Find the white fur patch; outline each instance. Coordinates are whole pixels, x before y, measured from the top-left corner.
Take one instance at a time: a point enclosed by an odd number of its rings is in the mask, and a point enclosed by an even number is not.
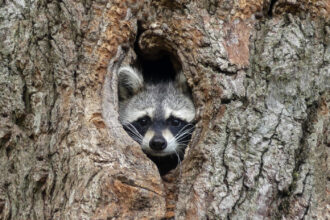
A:
[[[174,110],[168,107],[166,107],[165,110],[165,117],[166,119],[170,117],[171,115],[187,122],[191,122],[195,117],[195,111],[190,109],[185,108],[178,110]]]
[[[172,133],[169,129],[166,129],[162,131],[162,134],[165,139],[167,142],[167,147],[162,151],[158,153],[158,156],[164,156],[174,154],[176,153],[178,145],[175,138],[174,137]]]
[[[141,146],[143,150],[150,152],[152,151],[149,145],[150,140],[152,139],[155,134],[153,130],[149,129],[148,130],[144,136],[144,138],[143,138]]]
[[[166,129],[162,131],[162,136],[164,137],[167,142],[168,143],[173,140],[171,139],[174,137],[171,131],[167,129]]]
[[[131,123],[135,121],[140,118],[145,117],[143,116],[148,116],[152,119],[154,115],[154,108],[147,108],[145,109],[140,111],[135,109],[130,112],[130,114],[127,114],[124,120],[126,121],[124,122],[127,122]]]

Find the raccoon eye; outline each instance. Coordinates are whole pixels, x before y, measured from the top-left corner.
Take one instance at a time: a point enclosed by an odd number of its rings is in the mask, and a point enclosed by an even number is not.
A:
[[[169,124],[170,125],[176,127],[181,125],[181,120],[173,117],[171,117],[167,120]]]
[[[147,116],[145,117],[144,117],[138,120],[137,122],[138,122],[140,126],[145,126],[149,124],[150,120],[151,119]]]

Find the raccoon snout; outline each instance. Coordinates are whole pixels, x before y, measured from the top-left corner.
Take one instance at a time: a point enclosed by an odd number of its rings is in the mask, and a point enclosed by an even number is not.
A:
[[[154,136],[150,141],[149,146],[150,144],[150,148],[156,151],[160,151],[163,150],[167,147],[167,143],[165,139],[161,136]]]

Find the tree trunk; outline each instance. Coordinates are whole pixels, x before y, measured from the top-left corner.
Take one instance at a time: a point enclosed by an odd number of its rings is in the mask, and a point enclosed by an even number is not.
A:
[[[282,0],[248,1],[178,0],[144,1],[122,0],[78,1],[10,0],[0,2],[0,121],[0,216],[4,219],[257,219],[329,219],[330,215],[328,156],[330,141],[329,129],[330,79],[329,15],[330,6],[328,1],[297,1]],[[165,49],[180,63],[191,87],[197,111],[197,126],[183,163],[168,175],[160,177],[156,167],[125,132],[118,121],[118,105],[116,72],[120,64],[132,62],[136,57],[136,46],[147,57]]]

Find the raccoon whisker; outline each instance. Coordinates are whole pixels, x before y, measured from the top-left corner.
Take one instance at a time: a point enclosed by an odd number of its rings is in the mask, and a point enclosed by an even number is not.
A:
[[[128,132],[129,132],[133,134],[137,137],[140,137],[141,139],[141,135],[132,127],[126,126],[127,133]]]
[[[133,129],[127,126],[131,126],[133,125],[126,124],[125,125],[115,126],[110,127],[109,129],[113,129],[120,128],[120,127],[125,129],[127,133],[130,133],[128,134],[133,136],[132,138],[139,143],[141,142],[139,141],[141,141],[143,137],[138,133],[135,132],[137,131],[133,131],[137,129],[133,126],[134,128],[134,130],[131,130]]]
[[[131,134],[132,138],[138,142],[139,143],[141,143],[143,139],[143,137],[132,124],[128,123],[130,124],[125,125],[125,127],[127,130],[127,132]]]
[[[135,133],[135,134],[143,139],[143,137],[140,133],[135,127],[135,126],[130,123],[126,124],[130,126],[127,126],[128,129]],[[132,130],[133,129],[135,130]]]
[[[183,149],[187,147],[187,146],[190,141],[191,140],[185,140],[179,139],[181,140],[176,140],[176,143],[177,147],[182,147]],[[186,137],[181,137],[184,138]]]
[[[140,144],[142,142],[141,138],[137,136],[133,133],[132,132],[128,132],[132,139],[134,140]]]
[[[173,137],[172,137],[170,141],[168,142],[171,143],[174,141],[178,141],[176,140],[180,139],[181,136],[185,134],[183,133],[186,133],[186,131],[185,131],[181,133],[180,133],[182,129]]]
[[[176,142],[178,143],[183,142],[181,143],[190,142],[188,140],[184,140],[188,137],[191,136],[191,133],[187,133],[180,136],[181,137],[176,138]]]
[[[138,142],[142,141],[141,140],[141,138],[136,135],[136,134],[132,132],[128,132],[131,136],[132,138]]]
[[[175,136],[174,136],[168,141],[168,145],[170,145],[176,140],[177,136],[176,134]]]
[[[175,136],[171,138],[169,142],[168,140],[168,146],[174,145],[173,144],[175,141],[176,143],[176,139],[177,140]]]
[[[177,134],[176,136],[178,136],[183,133],[189,131],[189,132],[194,130],[194,127],[188,127],[187,125],[185,126],[181,129],[180,130]],[[189,128],[186,128],[187,127]]]
[[[182,139],[182,136],[187,134],[187,133],[191,134],[191,133],[194,129],[194,127],[189,128],[185,130],[184,130],[187,126],[192,125],[193,127],[193,124],[189,124],[185,125],[183,128],[182,127],[179,131],[173,138],[171,138],[169,142],[167,143],[172,144],[173,141],[178,141],[181,137]]]
[[[177,145],[178,149],[183,149],[187,146],[187,143],[182,142],[178,142]],[[188,141],[187,140],[187,142],[188,142]],[[182,147],[183,148],[181,148],[181,147]]]
[[[176,150],[178,151],[179,155],[184,155],[184,152],[187,146],[185,145],[178,145]]]
[[[178,162],[181,166],[181,160],[179,154],[175,149],[174,151],[177,157],[178,161]]]
[[[184,133],[188,133],[186,132],[191,133],[194,131],[194,127],[190,128],[188,128],[177,134],[179,135]]]
[[[177,142],[178,141],[179,143],[179,139],[180,140],[184,138],[188,136],[186,135],[191,135],[193,130],[193,129],[188,129],[183,132],[175,136]]]
[[[191,126],[193,126],[189,128],[186,130],[190,129],[194,129],[194,125],[190,123],[189,123],[187,124],[178,131],[177,135],[178,135],[183,131],[187,128],[185,127]]]
[[[176,144],[183,144],[187,145],[188,144],[190,140],[184,140],[190,135],[186,134],[188,135],[183,136],[179,139],[176,139]]]
[[[179,176],[181,176],[181,170],[182,172],[181,164],[181,160],[179,154],[175,149],[174,151],[177,157],[180,171]]]
[[[169,140],[167,144],[168,146],[172,145],[176,138],[174,137],[176,136],[173,137]]]
[[[176,150],[176,152],[180,155],[184,155],[184,151],[186,147],[187,146],[180,145],[176,147],[178,147]]]
[[[135,140],[140,143],[142,140],[141,138],[134,133],[133,132],[129,132],[130,135],[131,133],[131,137]]]
[[[186,146],[189,142],[189,140],[185,141],[183,139],[190,135],[191,135],[192,132],[194,128],[190,128],[183,131],[184,132],[179,133],[173,137],[168,141],[168,146],[174,145],[173,144],[175,141],[176,143],[176,145],[181,144],[181,145],[185,145]]]

